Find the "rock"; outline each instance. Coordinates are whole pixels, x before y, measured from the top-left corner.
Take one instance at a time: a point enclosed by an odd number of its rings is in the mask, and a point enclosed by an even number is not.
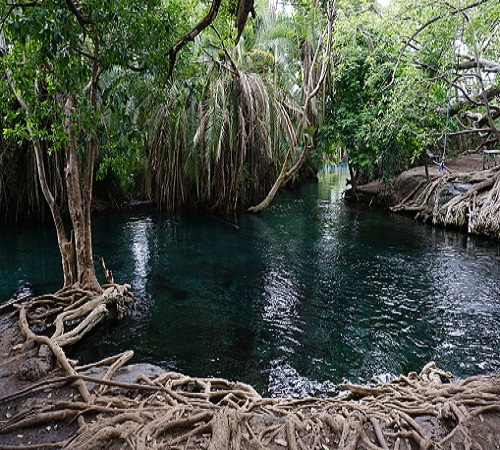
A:
[[[51,367],[53,363],[54,357],[52,352],[48,346],[46,345],[41,345],[39,350],[38,355],[40,359],[46,361],[46,362],[50,368]]]
[[[165,373],[166,371],[160,367],[150,364],[144,363],[146,364],[135,364],[127,365],[119,369],[113,378],[114,381],[129,383],[135,383],[140,374],[145,374],[149,379],[154,379]],[[102,379],[109,367],[94,367],[81,372],[82,374]],[[96,387],[97,387],[95,383],[87,382],[90,391]]]
[[[21,335],[17,334],[13,336],[12,337],[10,341],[12,347],[18,344],[22,344],[24,339]]]
[[[38,358],[29,358],[20,365],[18,373],[18,378],[23,381],[37,381],[48,374],[51,369],[51,366],[46,360]]]
[[[135,383],[139,375],[143,374],[147,376],[148,378],[153,379],[163,375],[166,371],[160,367],[150,364],[132,364],[123,367],[119,369],[113,380],[124,382]]]

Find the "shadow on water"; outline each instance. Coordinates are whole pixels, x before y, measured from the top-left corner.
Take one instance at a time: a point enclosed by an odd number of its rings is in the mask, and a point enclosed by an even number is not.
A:
[[[149,211],[134,211],[96,217],[94,224],[95,255],[103,255],[118,281],[132,283],[134,290],[151,306],[142,316],[102,328],[72,350],[82,360],[93,360],[127,349],[134,349],[137,359],[196,376],[221,376],[251,383],[261,392],[273,395],[328,395],[342,381],[364,382],[373,377],[384,378],[418,369],[431,360],[460,376],[500,370],[500,249],[497,243],[420,225],[407,218],[344,204],[340,196],[346,180],[345,168],[335,167],[320,175],[320,183],[303,186],[299,192],[282,194],[269,210],[258,216],[242,214],[237,217],[238,228],[214,217],[161,214]],[[60,277],[55,237],[50,227],[6,228],[0,239],[0,293],[2,300],[29,288],[37,293],[57,289]]]

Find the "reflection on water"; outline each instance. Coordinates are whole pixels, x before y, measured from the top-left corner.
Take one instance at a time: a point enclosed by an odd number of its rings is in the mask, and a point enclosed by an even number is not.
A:
[[[150,270],[149,263],[150,256],[149,247],[149,238],[148,233],[152,227],[152,221],[149,217],[144,219],[136,221],[130,223],[127,230],[132,244],[132,255],[134,262],[134,274],[132,284],[133,284],[135,293],[141,295],[146,295],[146,283],[148,274]]]
[[[127,349],[134,349],[137,359],[196,376],[222,376],[251,383],[265,394],[298,396],[331,394],[341,381],[363,382],[375,377],[382,379],[419,369],[430,360],[460,376],[500,370],[500,249],[498,244],[416,224],[409,219],[363,208],[347,207],[340,198],[346,176],[345,169],[334,168],[321,176],[321,183],[304,186],[299,193],[285,193],[265,212],[259,216],[239,214],[237,228],[215,217],[170,215],[147,211],[97,216],[94,221],[95,256],[103,256],[118,282],[130,282],[136,292],[148,300],[152,307],[143,316],[102,328],[72,351],[83,360],[95,359]],[[27,290],[39,293],[57,289],[61,282],[55,235],[50,227],[3,228],[0,237],[0,294],[2,301]]]

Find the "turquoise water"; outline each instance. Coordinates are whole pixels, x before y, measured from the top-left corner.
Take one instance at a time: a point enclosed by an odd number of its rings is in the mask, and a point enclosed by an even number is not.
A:
[[[283,194],[269,210],[258,216],[241,213],[232,223],[214,217],[167,214],[135,209],[117,214],[99,215],[94,220],[95,256],[103,256],[118,282],[129,282],[150,307],[140,316],[103,327],[71,351],[82,360],[93,360],[127,349],[135,350],[136,359],[195,376],[221,376],[250,383],[263,393],[274,395],[329,395],[341,381],[366,382],[373,377],[384,378],[419,369],[430,360],[459,376],[500,371],[500,248],[497,243],[420,225],[409,219],[374,210],[346,206],[340,198],[346,175],[336,170],[322,176],[320,183],[303,186],[298,192]],[[50,226],[0,227],[0,301],[25,292],[41,293],[57,289],[61,283],[55,235]]]

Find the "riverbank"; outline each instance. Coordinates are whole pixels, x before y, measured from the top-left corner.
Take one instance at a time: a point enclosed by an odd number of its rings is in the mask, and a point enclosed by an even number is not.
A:
[[[410,214],[417,220],[439,226],[463,230],[474,235],[482,235],[500,239],[500,166],[484,169],[482,155],[462,155],[447,162],[444,170],[438,171],[434,166],[413,168],[400,174],[390,188],[378,180],[359,187],[357,191],[350,190],[346,192],[346,201],[354,203],[358,202],[381,206],[394,212]]]
[[[39,348],[21,336],[15,312],[0,317],[2,338],[0,346],[0,449],[54,448],[89,449],[135,449],[156,448],[179,449],[321,449],[456,449],[470,448],[487,450],[500,447],[500,375],[485,375],[452,381],[450,375],[429,363],[420,374],[412,373],[387,383],[367,386],[346,385],[338,386],[341,394],[334,398],[262,398],[250,385],[219,379],[202,379],[165,371],[150,365],[120,365],[123,355],[92,365],[80,367],[74,362],[78,376],[69,377],[59,368],[55,368],[37,381],[20,380],[20,375],[27,360],[39,354]],[[92,396],[85,402],[73,384],[77,378],[84,381]]]

